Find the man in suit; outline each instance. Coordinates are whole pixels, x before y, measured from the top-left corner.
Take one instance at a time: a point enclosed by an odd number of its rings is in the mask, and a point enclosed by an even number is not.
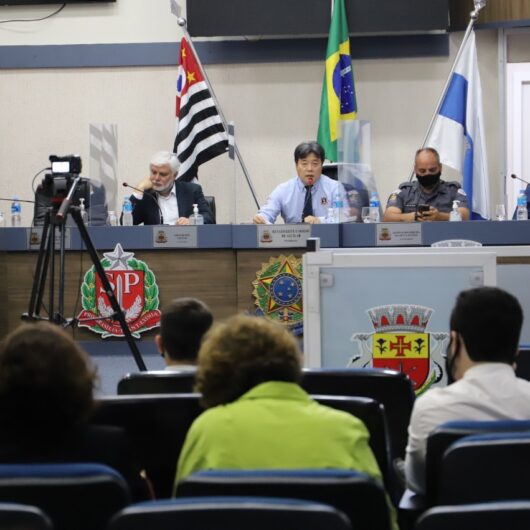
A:
[[[133,207],[133,221],[135,225],[141,224],[150,225],[164,224],[175,225],[189,225],[189,218],[193,212],[193,205],[197,203],[199,212],[203,216],[205,225],[214,223],[213,215],[203,194],[200,184],[175,180],[179,167],[179,162],[176,154],[165,151],[160,151],[151,158],[150,165],[150,175],[139,183],[136,188],[144,193],[134,192],[130,197]]]

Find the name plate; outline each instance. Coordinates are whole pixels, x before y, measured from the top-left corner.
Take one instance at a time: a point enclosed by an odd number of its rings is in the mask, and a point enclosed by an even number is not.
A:
[[[258,248],[273,248],[306,247],[307,240],[311,233],[311,225],[299,224],[301,225],[257,225],[257,240]]]
[[[186,225],[182,226],[159,226],[153,227],[153,246],[156,248],[197,248],[197,226],[191,226]]]
[[[39,250],[41,244],[43,227],[32,227],[26,229],[27,250]],[[71,249],[71,228],[64,228],[65,232],[65,241],[64,248],[67,250]],[[60,249],[60,245],[61,235],[58,229],[55,233],[55,249],[58,250]],[[48,230],[52,229],[51,224]]]
[[[422,245],[422,227],[421,223],[387,223],[389,224],[381,223],[376,225],[376,246],[407,246]]]

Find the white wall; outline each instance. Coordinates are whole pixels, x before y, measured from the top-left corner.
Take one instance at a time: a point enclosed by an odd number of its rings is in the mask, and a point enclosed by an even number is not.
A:
[[[88,165],[88,123],[118,123],[119,149],[119,172],[122,180],[137,181],[146,174],[148,159],[154,151],[171,147],[173,143],[175,67],[128,68],[23,70],[3,70],[0,76],[0,196],[32,198],[31,177],[47,164],[49,154],[80,153]],[[236,122],[238,143],[262,202],[273,187],[293,174],[292,152],[298,142],[316,137],[323,70],[322,62],[222,65],[208,66],[207,70],[227,119]],[[354,60],[354,72],[360,118],[372,121],[372,162],[383,202],[398,183],[408,178],[414,152],[422,140],[462,36],[459,32],[451,35],[451,58],[431,58]],[[11,33],[11,44],[92,42],[87,37],[98,34],[97,42],[121,42],[175,41],[175,18],[169,14],[169,0],[120,0],[115,4],[95,8],[88,20],[79,16],[87,7],[78,7],[77,16],[71,15],[69,25],[62,20],[55,21],[56,28],[32,29],[25,34]],[[499,202],[497,176],[499,171],[497,33],[493,30],[477,31],[477,42],[484,97],[492,196],[491,203]],[[205,192],[216,196],[221,223],[233,220],[232,181],[234,170],[224,155],[201,167],[199,176]],[[238,188],[237,222],[249,221],[256,209],[247,190],[240,180]],[[23,221],[29,225],[31,216],[28,208],[23,206]],[[0,43],[6,43],[7,32],[0,28]],[[114,41],[107,40],[110,26],[115,28]],[[0,203],[0,210],[7,212],[9,203]],[[0,11],[1,18],[8,18],[5,11]],[[102,23],[106,31],[96,30]],[[23,10],[11,8],[13,14]]]

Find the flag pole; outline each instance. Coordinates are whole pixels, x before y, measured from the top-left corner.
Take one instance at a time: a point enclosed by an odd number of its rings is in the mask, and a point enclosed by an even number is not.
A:
[[[486,0],[474,0],[474,8],[470,15],[470,19],[461,44],[453,63],[435,110],[433,114],[426,133],[422,142],[421,146],[423,149],[430,134],[437,116],[439,112],[452,78],[456,66],[463,52],[466,43],[470,35],[474,25],[482,8],[486,6]],[[414,168],[413,168],[410,175],[409,181],[411,181],[414,176]]]
[[[220,106],[212,86],[206,72],[203,67],[203,66],[187,28],[187,20],[183,17],[176,15],[178,24],[182,29],[193,52],[197,60],[197,63],[207,85],[224,127],[228,135],[228,124]],[[260,206],[254,187],[247,169],[234,138],[234,150],[254,200],[257,207],[259,210]]]

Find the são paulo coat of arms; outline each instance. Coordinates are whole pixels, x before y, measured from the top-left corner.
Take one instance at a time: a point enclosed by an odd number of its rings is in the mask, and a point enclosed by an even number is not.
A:
[[[112,252],[104,253],[104,257],[101,262],[117,299],[125,314],[125,318],[134,337],[139,338],[140,333],[159,326],[160,318],[158,288],[154,274],[144,262],[135,258],[133,252],[125,252],[119,243]],[[112,336],[123,337],[123,332],[118,322],[112,319],[113,309],[93,265],[86,273],[81,288],[83,310],[78,316],[79,326],[87,328],[105,338]]]
[[[444,383],[446,378],[443,370],[445,355],[445,347],[448,340],[448,333],[427,332],[426,328],[434,309],[418,305],[386,305],[371,308],[366,311],[374,330],[372,333],[354,333],[351,341],[357,341],[359,346],[359,353],[351,359],[350,366],[371,366],[375,368],[384,368],[402,372],[408,375],[413,384],[414,391],[419,395],[433,385]]]
[[[301,333],[303,326],[302,281],[302,261],[294,256],[286,256],[282,255],[277,258],[270,258],[268,262],[263,264],[261,270],[256,273],[256,279],[252,282],[256,308],[256,314],[269,318],[284,325],[297,334]]]

